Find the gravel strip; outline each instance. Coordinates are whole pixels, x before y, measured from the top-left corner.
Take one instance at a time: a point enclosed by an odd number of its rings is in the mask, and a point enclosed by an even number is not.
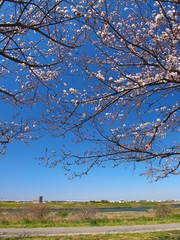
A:
[[[175,223],[177,224],[167,224],[147,225],[126,226],[113,226],[93,227],[69,227],[49,228],[0,228],[0,237],[21,237],[26,236],[30,237],[31,236],[54,236],[67,235],[88,234],[99,234],[118,233],[139,232],[160,231],[180,230],[180,223]]]

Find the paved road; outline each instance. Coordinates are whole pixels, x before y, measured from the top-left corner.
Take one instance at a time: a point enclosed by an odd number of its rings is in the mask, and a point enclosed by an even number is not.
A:
[[[114,226],[94,227],[69,227],[49,228],[0,228],[0,238],[3,237],[9,237],[14,236],[12,237],[33,236],[55,236],[66,235],[87,234],[97,234],[114,233],[118,233],[139,232],[160,231],[176,230],[180,230],[180,223],[175,223],[177,224],[168,224],[148,225],[127,226]]]

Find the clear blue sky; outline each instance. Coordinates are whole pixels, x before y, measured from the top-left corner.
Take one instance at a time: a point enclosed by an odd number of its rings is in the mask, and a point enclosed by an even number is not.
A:
[[[10,144],[6,155],[0,159],[0,200],[32,200],[37,199],[39,195],[43,195],[45,200],[103,200],[101,199],[118,200],[123,199],[128,200],[151,199],[180,199],[180,192],[179,188],[180,182],[180,176],[170,177],[162,181],[150,183],[143,177],[138,176],[143,169],[141,165],[137,165],[135,173],[132,166],[126,169],[122,166],[116,169],[108,168],[104,169],[100,168],[95,168],[86,176],[72,180],[69,180],[64,174],[66,173],[58,166],[52,169],[45,168],[44,164],[34,158],[43,155],[46,145],[50,143],[50,141],[46,139],[42,139],[36,142],[30,142],[29,148],[20,142],[13,142]],[[55,145],[58,144],[60,139],[51,139],[51,145]]]

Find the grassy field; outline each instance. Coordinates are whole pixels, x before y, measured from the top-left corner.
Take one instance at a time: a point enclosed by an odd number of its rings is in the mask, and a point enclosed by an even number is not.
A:
[[[157,232],[139,233],[115,234],[111,234],[91,235],[83,235],[69,236],[49,237],[34,237],[28,238],[29,237],[24,237],[12,238],[14,237],[6,238],[0,238],[2,240],[100,240],[98,239],[105,240],[143,240],[141,239],[148,240],[180,240],[180,231],[170,231],[166,232]]]
[[[177,216],[171,216],[164,218],[141,217],[128,219],[123,218],[123,219],[118,218],[110,219],[106,218],[86,220],[87,221],[73,220],[75,221],[65,220],[56,221],[52,220],[33,220],[29,219],[19,220],[15,222],[6,220],[2,220],[0,223],[0,227],[3,228],[26,228],[47,227],[74,227],[103,226],[111,226],[136,225],[155,224],[176,223],[180,223],[180,217],[179,215]]]
[[[84,207],[103,208],[135,208],[140,207],[138,208],[145,207],[158,207],[156,206],[160,203],[156,202],[131,202],[119,203],[117,202],[113,203],[104,201],[100,202],[96,202],[93,201],[89,202],[57,202],[59,203],[50,202],[45,204],[50,208],[55,209],[76,209]],[[35,203],[24,202],[26,203],[20,202],[0,202],[0,208],[9,209],[13,209],[18,207],[22,207],[33,206],[34,204]],[[166,202],[166,204],[171,204],[174,202]]]
[[[80,205],[75,203],[74,206],[76,209],[76,211],[72,212],[65,210],[61,212],[51,212],[52,208],[54,208],[54,204],[49,204],[15,203],[1,203],[1,207],[0,216],[0,228],[23,227],[27,227],[31,228],[40,227],[65,227],[96,226],[133,225],[153,224],[174,223],[180,223],[180,209],[174,209],[166,216],[157,216],[156,210],[144,212],[127,212],[103,213],[98,211],[94,206],[97,206],[96,203],[84,203]],[[61,203],[57,205],[62,207],[67,204]],[[129,206],[134,206],[135,203],[129,203],[128,202]],[[7,211],[12,208],[17,211],[9,212],[11,211]],[[123,206],[121,202],[121,207],[127,206],[125,202]],[[118,204],[112,204],[113,207],[117,207]],[[104,206],[109,203],[102,203],[103,208]],[[139,203],[141,208],[144,203]],[[69,209],[69,205],[72,203],[67,203]],[[158,203],[152,203],[155,204],[158,206]]]

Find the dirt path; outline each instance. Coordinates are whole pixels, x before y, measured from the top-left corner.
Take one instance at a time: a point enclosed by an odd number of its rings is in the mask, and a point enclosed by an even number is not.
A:
[[[158,231],[179,230],[180,230],[180,223],[175,223],[177,224],[168,224],[148,225],[127,226],[114,226],[94,227],[69,227],[49,228],[0,228],[0,237],[9,237],[14,236],[12,237],[32,236],[56,236],[65,235],[86,234],[97,234],[114,233],[118,233],[139,232]]]

